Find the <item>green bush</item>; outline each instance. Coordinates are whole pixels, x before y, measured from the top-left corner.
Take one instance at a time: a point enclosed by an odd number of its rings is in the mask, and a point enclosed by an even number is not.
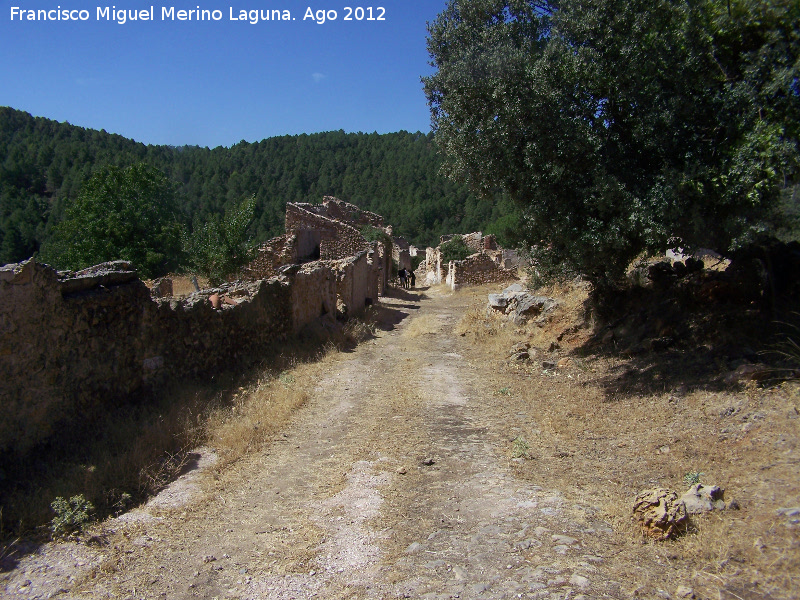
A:
[[[360,228],[360,232],[364,239],[369,242],[378,241],[382,243],[387,249],[392,247],[392,239],[383,229],[369,225],[364,225]]]
[[[467,246],[462,236],[459,235],[440,245],[440,250],[442,262],[446,264],[452,261],[456,261],[463,260],[475,252]]]
[[[160,276],[177,267],[180,255],[180,225],[175,183],[159,170],[142,162],[126,168],[106,166],[99,170],[84,184],[77,198],[67,204],[65,218],[54,228],[52,236],[42,249],[41,259],[60,268],[81,269],[103,262],[121,259],[131,261],[144,278]]]
[[[619,0],[545,0],[541,2],[501,0],[451,0],[428,28],[428,48],[434,73],[423,78],[436,141],[446,158],[441,170],[457,182],[467,181],[488,203],[506,196],[517,203],[521,219],[497,223],[502,231],[521,232],[527,244],[548,247],[568,269],[607,289],[623,281],[627,265],[640,253],[662,253],[669,247],[709,248],[726,255],[775,230],[782,217],[778,206],[784,186],[796,184],[800,168],[800,96],[798,86],[800,2],[776,1],[623,2]]]
[[[214,214],[204,223],[196,223],[192,233],[184,232],[182,240],[184,251],[188,258],[190,269],[207,277],[212,285],[219,285],[253,259],[255,254],[255,247],[248,235],[249,228],[254,218],[255,195],[225,211],[224,218]]]
[[[80,531],[83,531],[91,520],[90,513],[94,511],[94,506],[81,494],[72,497],[68,500],[62,497],[58,497],[51,503],[51,507],[56,514],[51,523],[51,531],[54,538],[63,538]]]

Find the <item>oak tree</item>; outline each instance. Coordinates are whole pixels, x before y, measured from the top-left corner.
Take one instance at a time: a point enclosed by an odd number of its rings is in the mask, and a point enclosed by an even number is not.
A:
[[[435,73],[424,79],[436,140],[446,156],[445,171],[453,177],[464,180],[486,197],[503,190],[523,207],[525,239],[541,248],[559,273],[580,272],[598,284],[613,282],[636,254],[673,247],[709,247],[724,253],[741,246],[774,226],[780,190],[797,177],[800,123],[800,4],[792,0],[543,0],[452,0],[429,28],[428,47]]]

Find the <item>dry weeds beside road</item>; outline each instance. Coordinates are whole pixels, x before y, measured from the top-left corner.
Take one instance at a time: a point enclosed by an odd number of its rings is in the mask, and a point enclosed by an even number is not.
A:
[[[754,564],[715,565],[724,552],[717,547],[698,551],[697,544],[716,544],[737,518],[746,529],[747,492],[740,492],[745,516],[717,518],[719,522],[689,541],[643,545],[626,520],[635,486],[648,487],[663,455],[675,464],[660,475],[666,480],[686,470],[685,457],[692,440],[686,433],[669,437],[665,428],[676,427],[682,415],[654,418],[652,424],[659,451],[658,460],[625,455],[635,436],[620,422],[618,435],[595,431],[600,392],[591,387],[593,365],[567,369],[555,376],[507,365],[503,354],[490,361],[486,346],[456,332],[459,321],[484,291],[456,294],[435,288],[384,299],[384,315],[393,325],[349,353],[339,353],[321,362],[316,387],[305,405],[266,448],[222,470],[210,469],[197,478],[198,492],[183,504],[137,511],[132,517],[107,523],[97,546],[58,544],[23,559],[0,585],[7,597],[108,598],[297,598],[545,598],[552,599],[652,597],[676,598],[679,586],[693,588],[697,598],[788,598],[798,571],[797,527],[779,538],[787,546],[771,560],[776,572],[768,576],[772,596],[752,584]],[[789,466],[771,469],[780,497],[774,502],[799,504],[796,474],[798,420],[787,421],[780,456]],[[761,421],[797,405],[795,389],[790,404],[774,409],[761,398]],[[513,439],[528,439],[531,459],[512,458]],[[536,412],[560,397],[562,412]],[[660,396],[645,399],[655,414],[662,409]],[[751,401],[734,397],[717,400],[724,405]],[[691,406],[692,395],[676,401]],[[568,419],[579,424],[563,430]],[[772,540],[762,539],[767,554]]]

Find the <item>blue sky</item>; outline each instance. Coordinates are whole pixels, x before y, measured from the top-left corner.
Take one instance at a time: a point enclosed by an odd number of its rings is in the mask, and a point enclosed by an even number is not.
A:
[[[383,0],[374,3],[328,0],[312,3],[289,0],[215,0],[207,2],[120,0],[113,4],[80,0],[0,0],[0,104],[52,119],[120,134],[144,143],[178,145],[229,146],[242,140],[255,141],[274,136],[335,130],[374,132],[429,131],[431,121],[419,77],[431,72],[426,49],[426,24],[445,8],[445,0]],[[88,21],[35,21],[11,19],[12,6],[24,10],[57,9],[88,10]],[[154,21],[130,21],[122,25],[115,21],[97,20],[97,8],[110,6],[125,10],[154,9]],[[193,9],[221,10],[221,21],[162,21],[162,8]],[[231,8],[237,17],[240,10],[289,10],[293,21],[265,21],[257,23],[229,20]],[[354,9],[348,22],[345,7],[373,7],[372,17],[378,17],[383,6],[385,21],[358,20]],[[320,24],[314,19],[304,19],[309,7],[316,16],[317,11],[336,11],[338,19]]]

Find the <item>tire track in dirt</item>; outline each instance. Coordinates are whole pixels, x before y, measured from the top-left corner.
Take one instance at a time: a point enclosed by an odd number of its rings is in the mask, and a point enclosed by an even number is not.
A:
[[[416,344],[415,357],[422,363],[418,385],[421,397],[412,428],[425,431],[427,453],[434,461],[432,465],[418,469],[399,491],[394,511],[411,515],[406,524],[399,528],[392,555],[392,596],[418,598],[547,598],[616,597],[617,587],[602,580],[597,566],[603,560],[590,552],[584,541],[611,533],[590,527],[572,517],[572,509],[561,495],[516,478],[506,449],[511,445],[506,424],[482,409],[490,402],[501,402],[483,383],[480,370],[459,352],[465,350],[454,330],[460,310],[438,304],[431,308],[438,322],[435,334]]]

